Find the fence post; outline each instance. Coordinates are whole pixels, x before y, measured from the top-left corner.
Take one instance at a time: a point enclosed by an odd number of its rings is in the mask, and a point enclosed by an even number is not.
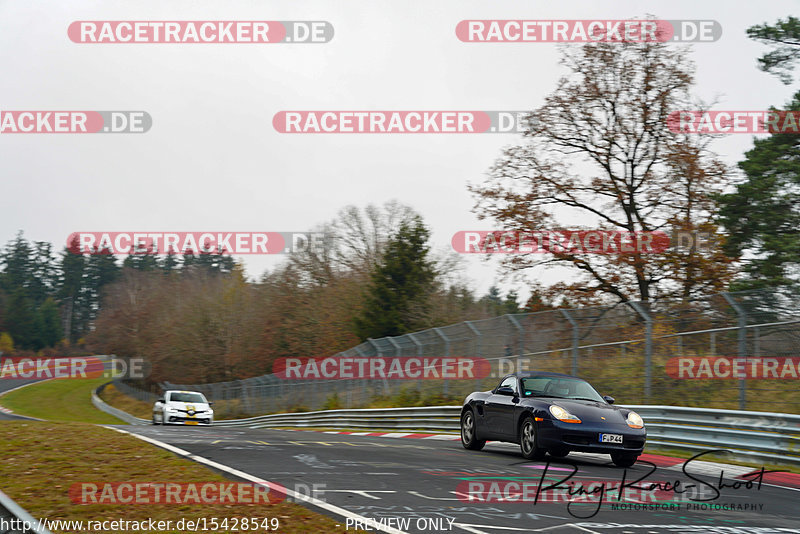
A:
[[[450,341],[448,337],[442,332],[440,328],[433,328],[434,331],[444,340],[445,344],[445,357],[450,357]],[[446,396],[448,394],[449,386],[449,381],[444,379],[443,378],[444,384],[443,392]]]
[[[417,348],[417,355],[420,359],[420,363],[422,361],[423,353],[423,346],[416,338],[413,333],[406,334],[413,342]],[[421,378],[416,379],[416,388],[418,392],[421,392]]]
[[[473,325],[471,321],[463,321],[467,326],[475,335],[477,337],[475,355],[476,357],[480,357],[481,352],[480,350],[480,346],[482,339],[482,335],[480,331]],[[480,377],[479,378],[476,373],[476,380],[477,388],[481,389],[480,385],[482,381]]]
[[[646,330],[645,363],[645,377],[644,392],[645,402],[648,402],[651,396],[652,376],[652,337],[653,323],[652,318],[641,302],[630,302],[630,304],[635,310],[645,321]]]
[[[745,368],[747,368],[747,354],[746,339],[747,315],[745,309],[728,293],[723,291],[722,295],[735,311],[738,317],[738,356],[745,359]],[[739,410],[746,410],[746,377],[739,377]]]
[[[367,338],[367,342],[371,344],[376,351],[377,357],[382,358],[383,356],[380,346],[371,338]],[[383,381],[385,395],[389,395],[389,386],[387,378],[384,376]]]
[[[521,358],[524,353],[524,336],[525,334],[524,329],[518,320],[510,314],[507,314],[503,317],[507,317],[512,324],[517,328],[520,333],[519,342],[519,356],[517,360],[517,370],[520,367],[519,362]]]
[[[571,323],[573,332],[572,333],[572,366],[571,375],[577,376],[578,372],[579,340],[579,327],[576,321],[568,312],[568,311],[562,308],[560,311],[567,319]]]
[[[396,343],[392,337],[387,337],[386,339],[391,343],[395,350],[395,357],[399,359],[401,356],[401,347],[397,342]],[[400,389],[398,386],[398,390]]]
[[[367,385],[368,381],[366,378],[362,377],[361,379],[362,387],[362,405],[366,403],[368,399],[368,395],[367,391],[368,387]],[[361,343],[355,347],[356,352],[362,357],[366,358],[368,357],[361,348]]]

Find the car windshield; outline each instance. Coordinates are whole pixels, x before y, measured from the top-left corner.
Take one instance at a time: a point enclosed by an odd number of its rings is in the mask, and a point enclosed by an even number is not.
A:
[[[605,402],[601,395],[588,383],[581,379],[565,377],[539,376],[522,378],[522,384],[523,396],[528,397],[548,397]]]
[[[174,392],[170,395],[170,401],[186,402],[199,403],[205,403],[206,399],[202,395],[198,393]]]

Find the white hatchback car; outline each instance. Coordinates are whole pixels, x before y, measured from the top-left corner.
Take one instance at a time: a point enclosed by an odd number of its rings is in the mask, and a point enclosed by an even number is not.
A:
[[[163,424],[211,425],[213,421],[213,415],[212,402],[207,401],[202,393],[189,391],[169,390],[154,404],[152,418],[153,425]]]

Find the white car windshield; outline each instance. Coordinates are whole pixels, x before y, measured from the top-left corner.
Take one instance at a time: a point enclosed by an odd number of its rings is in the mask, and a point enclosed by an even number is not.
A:
[[[206,403],[206,399],[202,395],[198,393],[189,393],[177,392],[170,395],[170,401],[186,402],[201,403]]]

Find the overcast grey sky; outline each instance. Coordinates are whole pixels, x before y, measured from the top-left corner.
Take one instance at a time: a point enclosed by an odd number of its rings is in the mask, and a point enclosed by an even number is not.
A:
[[[562,73],[555,44],[475,44],[458,41],[454,26],[463,19],[624,19],[651,14],[662,19],[715,19],[724,30],[719,42],[693,44],[698,97],[719,100],[716,109],[756,110],[785,103],[795,89],[756,69],[756,60],[767,48],[746,38],[745,27],[798,13],[798,1],[740,2],[720,1],[640,1],[398,0],[298,1],[294,0],[80,1],[0,0],[0,110],[145,110],[153,117],[153,129],[142,135],[1,135],[0,243],[6,243],[21,228],[28,239],[52,241],[59,251],[70,232],[110,230],[231,231],[302,231],[333,218],[340,207],[397,200],[419,210],[432,230],[434,247],[446,250],[456,230],[494,228],[474,216],[467,182],[478,183],[503,147],[518,141],[515,135],[285,135],[273,131],[272,116],[280,110],[519,110],[539,107]],[[83,45],[69,41],[66,28],[75,20],[328,20],[335,28],[335,38],[328,44],[175,44]],[[732,135],[715,142],[714,149],[729,163],[737,162],[752,143],[751,135]],[[496,278],[496,265],[465,257],[466,273],[482,294]],[[258,276],[279,259],[248,255],[244,261],[249,275]]]

